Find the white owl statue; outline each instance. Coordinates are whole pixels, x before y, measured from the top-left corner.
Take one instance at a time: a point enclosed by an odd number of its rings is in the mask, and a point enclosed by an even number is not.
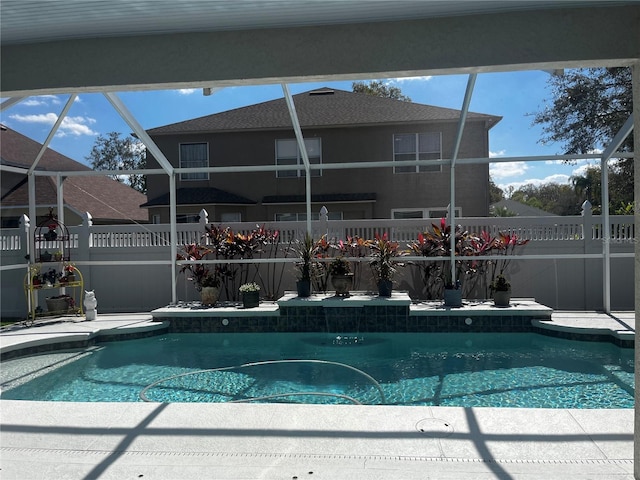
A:
[[[97,308],[97,300],[94,291],[85,291],[85,297],[83,303],[85,310],[86,320],[95,320],[97,315],[96,306]]]

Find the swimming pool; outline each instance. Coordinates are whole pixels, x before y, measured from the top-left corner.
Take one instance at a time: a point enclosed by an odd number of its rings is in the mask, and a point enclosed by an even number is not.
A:
[[[262,334],[172,334],[144,339],[102,344],[83,351],[60,352],[5,361],[0,376],[3,399],[89,402],[133,402],[146,400],[162,402],[210,402],[253,401],[257,397],[269,402],[332,403],[550,408],[634,408],[633,349],[620,349],[611,344],[563,340],[530,333],[431,333],[427,334],[375,333],[344,335],[310,333]]]

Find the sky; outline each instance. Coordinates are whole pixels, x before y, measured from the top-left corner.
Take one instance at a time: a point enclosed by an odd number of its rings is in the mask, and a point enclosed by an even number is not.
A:
[[[478,74],[469,111],[501,116],[502,120],[490,130],[489,139],[490,156],[499,157],[556,155],[563,153],[563,144],[545,145],[541,143],[542,127],[532,125],[533,115],[551,102],[551,91],[547,83],[549,73],[542,71],[515,72]],[[281,85],[225,87],[209,96],[203,95],[202,89],[137,92],[121,92],[117,94],[144,129],[148,129],[283,97]],[[91,166],[87,158],[97,137],[113,131],[129,134],[131,130],[102,94],[80,94],[69,111],[58,132],[50,144],[51,148],[75,160]],[[505,191],[531,183],[535,185],[553,182],[560,184],[568,183],[571,176],[581,174],[588,165],[588,161],[577,161],[570,165],[559,161],[550,160],[537,162],[511,162],[490,165],[490,173],[494,182]],[[32,96],[0,113],[1,123],[39,142],[44,142],[68,99],[67,95]],[[442,76],[378,79],[398,88],[415,103],[458,109],[462,107],[468,78],[467,74]],[[289,84],[292,95],[324,86],[348,91],[352,90],[352,81]]]

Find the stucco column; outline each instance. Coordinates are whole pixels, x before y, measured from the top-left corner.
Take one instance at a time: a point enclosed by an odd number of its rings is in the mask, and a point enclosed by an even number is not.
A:
[[[632,82],[633,88],[634,146],[634,197],[635,227],[636,236],[635,241],[635,320],[636,327],[635,342],[635,418],[634,441],[634,475],[636,480],[640,480],[640,336],[637,328],[640,324],[640,315],[638,307],[640,303],[640,247],[638,243],[638,229],[640,225],[640,160],[638,152],[640,152],[640,61],[636,61],[633,66],[633,73]]]

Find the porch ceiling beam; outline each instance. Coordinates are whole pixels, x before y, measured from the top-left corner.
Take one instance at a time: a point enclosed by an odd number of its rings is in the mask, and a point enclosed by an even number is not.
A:
[[[166,158],[165,156],[153,141],[120,99],[115,93],[104,92],[104,95],[120,115],[127,123],[131,129],[135,132],[138,137],[149,150],[154,157],[167,174],[173,174],[174,168]]]
[[[71,94],[68,100],[49,133],[46,139],[42,145],[40,149],[28,171],[28,174],[32,174],[36,168],[39,162],[46,151],[51,141],[57,132],[60,126],[74,102],[77,96],[76,94]]]
[[[301,129],[294,102],[287,84],[283,83],[282,86],[287,106],[289,111],[299,150],[304,164],[305,172],[306,211],[307,233],[311,234],[312,229],[311,220],[311,193],[310,164],[303,135]]]

